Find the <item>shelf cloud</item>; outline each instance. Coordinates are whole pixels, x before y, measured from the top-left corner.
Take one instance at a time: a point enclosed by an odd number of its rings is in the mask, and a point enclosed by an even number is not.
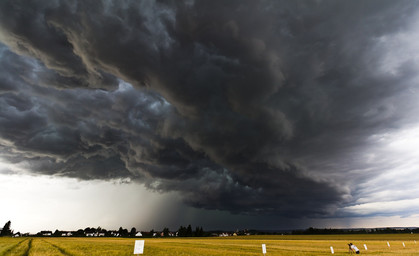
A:
[[[419,20],[417,4],[413,1],[367,1],[47,1],[0,1],[0,158],[21,167],[31,174],[71,177],[83,180],[120,180],[124,182],[137,182],[158,193],[174,192],[179,194],[185,204],[198,208],[227,211],[236,214],[303,217],[351,216],[359,212],[379,214],[368,206],[381,205],[387,200],[380,197],[380,204],[372,201],[377,192],[372,189],[383,176],[396,173],[402,168],[408,175],[395,176],[395,183],[417,182],[419,178],[409,166],[416,163],[409,154],[396,155],[390,145],[403,130],[418,128],[418,56]],[[416,201],[419,195],[407,198],[407,194],[400,192],[394,200]],[[378,186],[380,192],[393,191],[394,186]],[[18,170],[0,170],[10,176]]]

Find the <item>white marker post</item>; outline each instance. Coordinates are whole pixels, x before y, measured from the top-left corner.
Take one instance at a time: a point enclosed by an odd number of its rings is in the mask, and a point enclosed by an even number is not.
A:
[[[369,250],[367,248],[367,245],[365,243],[364,246],[365,250]]]
[[[390,245],[388,241],[387,244],[390,249]]]
[[[416,244],[416,240],[414,240],[415,245]]]
[[[266,253],[266,244],[262,244],[262,251],[263,255],[266,255],[267,251]]]
[[[142,240],[137,240],[135,241],[134,254],[143,254],[144,250],[144,242],[146,241]]]
[[[334,254],[334,250],[332,246],[330,246],[331,254]]]
[[[403,247],[405,248],[405,244],[406,243],[402,242]]]

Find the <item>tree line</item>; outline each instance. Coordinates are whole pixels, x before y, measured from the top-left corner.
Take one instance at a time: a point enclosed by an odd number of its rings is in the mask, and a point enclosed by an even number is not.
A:
[[[100,227],[96,228],[88,227],[84,229],[79,229],[76,231],[71,231],[55,230],[55,232],[49,231],[42,231],[38,232],[35,236],[45,236],[60,237],[65,236],[82,237],[86,236],[121,237],[138,237],[138,230],[134,227],[129,231],[121,226],[118,230],[107,230]],[[153,229],[149,231],[140,231],[142,237],[175,237],[173,236],[182,237],[199,237],[208,236],[211,234],[204,231],[202,227],[196,227],[194,231],[190,224],[186,227],[181,226],[177,231],[171,231],[166,227],[161,231],[156,231]],[[20,232],[14,233],[11,229],[11,221],[8,221],[0,232],[0,236],[12,236],[17,234],[20,235]]]
[[[236,231],[236,235],[257,234],[261,235],[264,234],[275,234],[298,235],[311,235],[334,234],[385,234],[408,233],[419,233],[419,228],[375,228],[367,229],[363,228],[359,229],[334,229],[330,228],[320,229],[311,227],[304,230],[296,230],[285,232],[266,232],[254,230],[250,231],[245,230],[244,232]],[[138,237],[138,230],[134,227],[129,230],[121,227],[117,230],[107,230],[101,227],[95,228],[88,227],[84,229],[79,229],[76,231],[67,231],[55,230],[55,232],[49,231],[41,231],[36,234],[36,236],[49,236],[60,237],[65,236],[82,237],[86,236],[123,237]],[[161,231],[156,231],[153,229],[149,231],[141,231],[141,237],[204,237],[214,235],[213,233],[204,231],[202,227],[196,227],[194,230],[191,225],[186,226],[180,226],[177,231],[171,231],[166,227]],[[7,221],[0,232],[0,236],[12,236],[17,234],[20,235],[20,232],[15,233],[11,228],[11,221]],[[215,234],[222,232],[218,230]]]
[[[193,231],[191,225],[188,225],[188,227],[179,226],[181,227],[178,230],[178,236],[181,237],[201,237],[206,236],[206,234],[203,229],[202,227],[196,227],[195,231]]]
[[[311,227],[305,230],[297,230],[291,231],[290,235],[291,234],[298,235],[305,235],[328,234],[387,234],[408,233],[419,233],[419,228],[373,228],[369,229],[365,228],[357,229],[331,229],[333,228],[325,229],[320,229]]]

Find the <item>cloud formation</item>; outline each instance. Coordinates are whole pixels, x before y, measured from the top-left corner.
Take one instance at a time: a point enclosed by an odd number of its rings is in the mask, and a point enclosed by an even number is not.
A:
[[[223,210],[243,214],[272,214],[286,216],[331,216],[339,207],[346,206],[363,196],[354,192],[360,181],[367,180],[383,170],[368,171],[369,163],[362,160],[362,154],[377,142],[371,136],[397,130],[419,121],[412,113],[416,110],[417,70],[415,47],[405,35],[412,35],[412,24],[417,24],[417,7],[413,1],[374,1],[352,2],[320,1],[187,1],[183,2],[139,1],[63,1],[45,2],[1,1],[0,6],[1,73],[0,92],[0,145],[3,158],[10,162],[27,166],[30,172],[90,179],[121,179],[143,183],[152,190],[178,192],[187,204],[198,208]]]

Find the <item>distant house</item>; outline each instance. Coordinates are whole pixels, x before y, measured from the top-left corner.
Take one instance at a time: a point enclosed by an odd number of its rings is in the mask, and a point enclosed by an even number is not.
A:
[[[138,237],[142,237],[143,236],[141,232],[137,232],[135,236]]]
[[[52,236],[53,232],[52,234],[52,231],[41,231],[39,234],[42,236]]]
[[[111,236],[118,237],[119,235],[118,231],[109,231]]]
[[[61,236],[64,237],[68,237],[73,235],[72,232],[66,231],[62,231]]]
[[[87,237],[104,237],[106,235],[105,232],[93,232],[95,233],[91,232],[89,232],[85,234]]]

